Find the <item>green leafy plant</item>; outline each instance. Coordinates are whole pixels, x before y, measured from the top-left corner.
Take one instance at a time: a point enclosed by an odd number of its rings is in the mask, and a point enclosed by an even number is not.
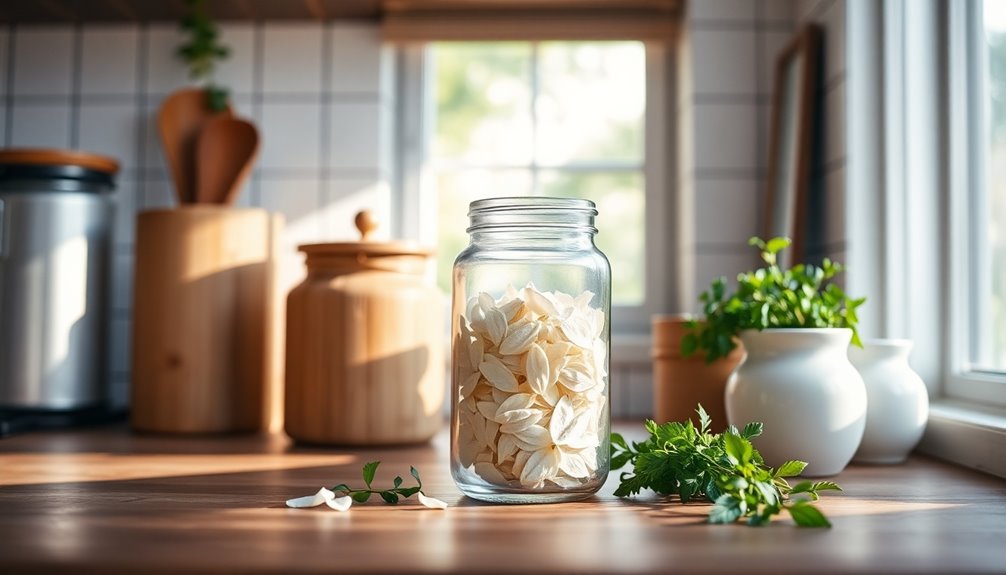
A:
[[[332,492],[341,492],[349,496],[355,501],[359,503],[367,502],[373,494],[377,494],[386,502],[390,504],[397,504],[401,498],[408,498],[420,492],[422,488],[422,483],[418,470],[410,465],[410,473],[418,485],[411,487],[402,487],[404,479],[400,476],[396,476],[393,481],[393,487],[389,489],[374,489],[372,485],[377,469],[381,461],[365,463],[362,473],[366,488],[354,489],[345,484],[339,484],[332,488]]]
[[[727,356],[737,346],[736,339],[740,332],[748,329],[761,330],[772,328],[851,328],[853,332],[852,344],[862,346],[857,329],[858,321],[857,310],[867,298],[849,298],[838,285],[831,280],[844,269],[842,265],[825,258],[820,266],[800,263],[784,270],[778,264],[778,254],[792,243],[788,238],[775,238],[765,241],[756,237],[749,240],[749,245],[759,248],[766,267],[738,275],[736,292],[728,294],[724,277],[718,278],[699,298],[703,305],[704,321],[693,321],[689,323],[690,332],[681,340],[682,355],[686,357],[703,350],[708,363]]]
[[[740,432],[733,426],[723,433],[715,434],[709,431],[711,420],[701,405],[697,409],[700,425],[697,429],[690,420],[659,425],[650,419],[645,422],[650,436],[645,442],[629,444],[619,433],[611,434],[611,452],[612,470],[632,464],[632,472],[622,473],[615,495],[621,497],[633,496],[646,488],[664,496],[676,495],[683,504],[698,498],[715,503],[708,515],[710,523],[732,523],[744,517],[749,525],[765,525],[784,510],[788,512],[797,525],[803,527],[831,527],[830,521],[810,502],[817,500],[821,491],[842,489],[832,481],[803,481],[791,486],[786,478],[799,475],[808,464],[795,460],[786,462],[776,469],[769,468],[749,440],[762,434],[762,423],[749,423]]]
[[[229,48],[218,43],[219,32],[217,26],[207,12],[205,0],[185,0],[191,11],[181,22],[181,29],[189,35],[189,39],[177,49],[176,55],[188,65],[190,78],[205,83],[205,88],[209,102],[210,108],[215,111],[223,111],[227,109],[228,92],[226,88],[215,85],[212,80],[217,61],[229,57]]]

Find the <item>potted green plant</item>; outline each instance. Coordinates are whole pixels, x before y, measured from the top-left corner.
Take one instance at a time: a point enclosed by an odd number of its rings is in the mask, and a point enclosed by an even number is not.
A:
[[[725,396],[727,418],[732,425],[761,420],[768,430],[756,443],[768,464],[777,466],[790,457],[813,462],[803,473],[810,476],[833,475],[844,469],[853,456],[863,436],[867,402],[864,382],[848,358],[848,346],[861,345],[857,329],[857,310],[866,300],[850,298],[833,279],[844,270],[841,265],[825,258],[820,266],[802,263],[783,270],[778,264],[778,253],[790,245],[788,238],[752,239],[748,243],[760,250],[765,267],[737,275],[737,288],[729,293],[724,279],[716,279],[709,290],[701,295],[704,317],[682,341],[682,354],[704,353],[708,362],[727,356],[741,340],[748,355],[728,380]]]

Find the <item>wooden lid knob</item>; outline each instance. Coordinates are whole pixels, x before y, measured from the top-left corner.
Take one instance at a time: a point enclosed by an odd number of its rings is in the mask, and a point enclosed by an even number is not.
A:
[[[357,213],[355,217],[355,224],[361,235],[361,241],[367,241],[369,237],[378,226],[378,222],[369,210],[364,210]]]

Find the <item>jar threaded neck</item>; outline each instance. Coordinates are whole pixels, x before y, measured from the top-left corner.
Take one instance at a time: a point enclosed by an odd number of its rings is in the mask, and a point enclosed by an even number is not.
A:
[[[593,201],[581,199],[543,197],[504,197],[479,200],[472,202],[469,210],[470,226],[466,232],[471,233],[529,230],[548,228],[559,231],[587,233],[594,236],[598,231],[594,225],[594,219],[598,212]]]

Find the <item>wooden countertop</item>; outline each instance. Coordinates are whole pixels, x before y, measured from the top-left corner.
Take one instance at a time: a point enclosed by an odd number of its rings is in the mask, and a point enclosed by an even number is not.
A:
[[[820,505],[835,525],[831,530],[798,529],[787,519],[763,528],[707,525],[705,504],[673,505],[651,497],[625,501],[611,496],[618,479],[613,475],[599,495],[584,502],[535,506],[491,506],[463,498],[450,480],[446,432],[425,447],[363,450],[303,448],[281,437],[171,438],[135,435],[119,427],[93,430],[40,433],[0,440],[0,573],[62,572],[171,573],[247,573],[492,571],[503,572],[765,572],[1006,573],[1006,481],[917,456],[903,466],[852,466],[837,478],[847,491],[825,497]],[[428,510],[413,502],[393,507],[374,502],[341,514],[324,507],[304,510],[286,509],[283,501],[343,482],[358,485],[363,462],[383,460],[377,479],[382,485],[414,464],[423,474],[426,492],[451,504],[447,511]],[[619,429],[639,438],[641,427],[634,425]]]

